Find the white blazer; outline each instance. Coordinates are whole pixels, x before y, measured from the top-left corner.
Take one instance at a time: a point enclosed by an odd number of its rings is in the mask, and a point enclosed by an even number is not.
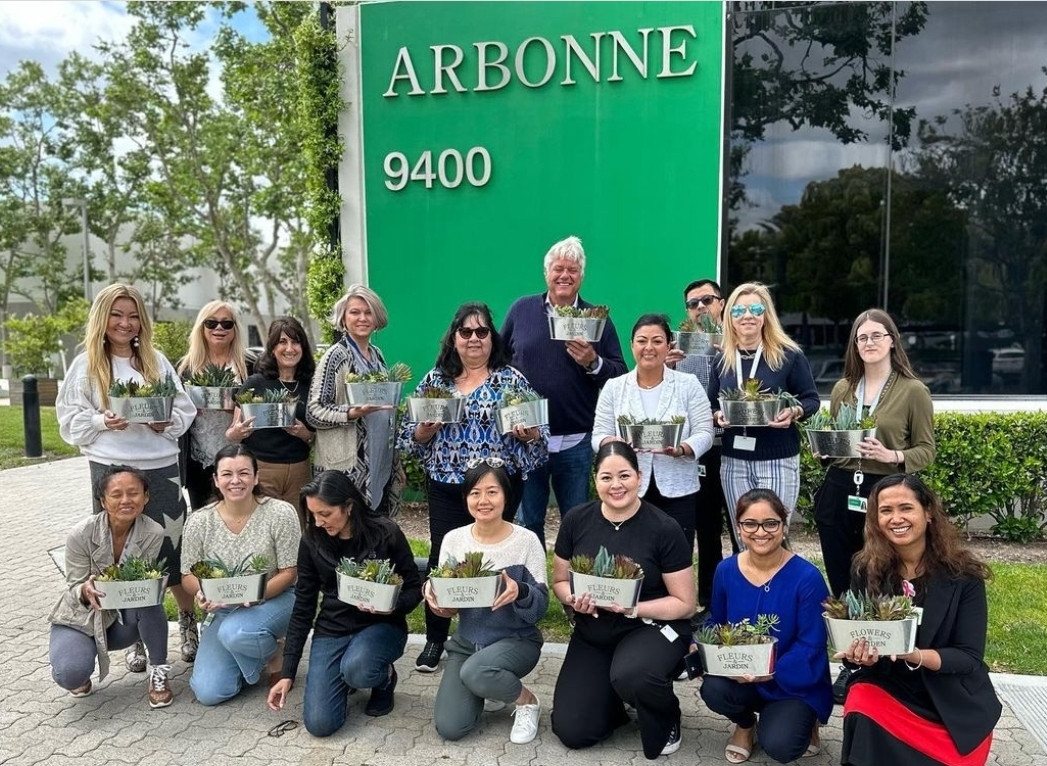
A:
[[[666,497],[678,497],[697,492],[699,483],[697,459],[712,447],[713,429],[712,415],[707,394],[696,376],[665,368],[656,412],[650,416],[644,410],[635,370],[610,380],[604,386],[598,398],[591,441],[594,452],[598,450],[603,440],[609,437],[618,437],[616,417],[626,414],[638,419],[653,417],[662,421],[682,414],[685,418],[681,441],[689,444],[695,455],[675,457],[647,452],[638,452],[638,460],[641,474],[640,495],[646,494],[652,472],[656,478],[659,491]]]

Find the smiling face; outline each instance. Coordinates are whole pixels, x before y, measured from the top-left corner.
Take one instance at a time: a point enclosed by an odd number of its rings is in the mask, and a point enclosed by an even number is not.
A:
[[[559,306],[573,305],[579,292],[582,279],[582,272],[578,263],[567,258],[556,258],[551,263],[545,275],[548,289],[550,303]]]
[[[755,305],[763,306],[763,302],[759,295],[753,293],[739,296],[732,309],[732,313],[737,307],[746,307],[746,311],[739,317],[731,316],[731,322],[738,340],[738,346],[745,349],[751,349],[756,347],[762,338],[762,331],[765,320],[765,315],[754,316],[748,307]]]
[[[919,548],[926,544],[926,534],[931,515],[921,504],[913,491],[902,483],[881,489],[877,495],[876,522],[878,528],[888,542],[897,549],[903,549],[915,546]]]
[[[713,287],[707,283],[689,291],[685,297],[685,309],[689,317],[696,321],[703,315],[709,315],[713,321],[719,324],[721,320],[724,303],[723,299],[719,297]],[[693,309],[689,304],[698,301]],[[710,298],[715,299],[706,304]]]
[[[889,358],[894,341],[883,324],[873,321],[866,321],[857,329],[855,336],[858,352],[864,364],[871,365],[879,363]],[[858,341],[859,338],[865,338],[865,342]],[[873,338],[879,338],[878,342],[873,342]]]
[[[215,483],[223,499],[230,502],[242,501],[251,497],[258,482],[258,478],[252,462],[251,458],[245,455],[239,455],[234,457],[222,458],[218,463],[216,467]]]
[[[756,501],[747,507],[738,517],[738,525],[742,541],[751,551],[762,556],[773,555],[782,547],[785,534],[785,526],[779,515],[767,501]],[[745,526],[753,526],[755,522],[761,525],[752,530],[747,530]],[[777,522],[777,529],[770,531],[764,525],[773,527]]]
[[[279,340],[273,350],[273,355],[281,372],[286,372],[293,373],[298,364],[302,358],[302,344],[285,333],[281,332]]]
[[[489,331],[482,340],[476,333],[470,333],[470,338],[463,338],[461,331],[456,331],[454,337],[455,348],[465,367],[476,367],[486,365],[491,353],[493,339]],[[481,316],[473,314],[467,317],[462,324],[462,328],[467,331],[479,328],[488,328]]]
[[[466,497],[466,502],[469,513],[479,523],[501,520],[506,501],[503,489],[493,473],[488,473],[479,479],[475,485],[470,489]]]
[[[220,324],[212,329],[204,328],[204,336],[209,350],[223,352],[228,349],[235,337],[236,329],[235,324],[229,329],[223,328]],[[229,310],[224,308],[220,308],[208,316],[206,320],[221,322],[234,322],[234,318]]]
[[[110,478],[102,496],[102,504],[108,516],[111,527],[123,528],[129,526],[143,512],[149,497],[148,493],[140,481],[135,475],[128,473],[117,473]]]
[[[137,306],[134,300],[125,297],[115,299],[110,310],[105,334],[111,351],[119,353],[121,356],[130,355],[133,338],[140,334],[142,325]]]
[[[595,477],[596,491],[606,510],[614,512],[625,512],[633,510],[637,505],[640,480],[639,474],[624,457],[612,453],[602,461],[597,469]]]
[[[660,325],[644,325],[636,329],[631,342],[632,353],[637,364],[637,368],[646,371],[657,372],[664,368],[666,358],[670,346],[664,330]]]
[[[343,317],[343,322],[346,330],[352,339],[358,343],[367,343],[375,328],[375,324],[371,308],[362,298],[352,297],[347,302]]]
[[[338,537],[342,539],[348,539],[350,535],[349,512],[347,508],[340,506],[327,504],[318,497],[306,497],[306,505],[315,525],[332,537]]]

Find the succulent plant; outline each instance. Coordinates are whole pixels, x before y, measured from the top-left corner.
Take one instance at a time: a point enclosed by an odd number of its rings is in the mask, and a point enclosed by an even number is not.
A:
[[[780,400],[784,406],[800,406],[799,400],[789,392],[781,390],[774,392],[762,387],[762,382],[756,378],[748,378],[740,388],[723,389],[720,393],[721,398],[726,401],[761,401]]]
[[[514,387],[508,387],[502,390],[502,402],[503,406],[516,406],[527,402],[541,400],[542,396],[536,392]]]
[[[825,616],[835,619],[879,621],[891,621],[904,619],[917,614],[910,596],[878,595],[848,589],[839,598],[830,597],[822,602]]]
[[[404,382],[410,379],[412,373],[410,368],[405,364],[397,362],[386,370],[374,370],[362,373],[347,373],[345,376],[345,383],[375,383]]]
[[[237,381],[233,371],[223,366],[212,363],[209,363],[192,375],[186,382],[190,385],[204,387],[227,388],[237,386]]]
[[[264,403],[281,404],[297,403],[298,397],[283,389],[266,389],[258,393],[252,387],[238,394],[235,398],[238,404],[260,404]]]
[[[747,617],[739,622],[707,625],[697,632],[695,638],[698,643],[722,646],[763,644],[771,641],[770,631],[776,630],[780,620],[777,615],[759,614],[754,625]]]
[[[249,554],[239,564],[231,565],[225,562],[218,556],[202,560],[195,563],[190,567],[190,572],[195,576],[201,579],[220,579],[232,577],[250,576],[268,572],[271,567],[270,559],[266,556]]]
[[[98,582],[121,581],[134,581],[158,579],[164,576],[166,564],[166,559],[152,560],[139,557],[131,557],[124,561],[107,566],[95,578]]]
[[[722,334],[723,330],[723,323],[717,323],[709,314],[701,314],[697,320],[688,318],[679,323],[678,330],[682,332],[701,332],[711,334]]]
[[[823,408],[805,422],[806,429],[821,431],[842,431],[865,430],[875,428],[876,424],[875,418],[871,416],[858,418],[856,408],[849,404],[842,404],[835,418],[827,409]]]
[[[380,560],[374,559],[368,559],[359,563],[353,558],[342,558],[335,571],[345,576],[379,584],[400,585],[403,581],[402,577],[394,571],[391,561],[387,559]]]
[[[678,415],[672,416],[665,420],[659,420],[655,418],[647,418],[639,419],[627,414],[617,416],[617,423],[624,426],[635,425],[635,426],[652,425],[678,425],[686,422],[686,417],[683,415]]]
[[[579,555],[571,557],[570,564],[570,569],[578,574],[583,574],[614,579],[626,579],[631,580],[640,579],[644,576],[642,567],[629,557],[624,555],[611,555],[604,546],[600,546],[596,556]]]
[[[471,578],[498,575],[498,571],[494,570],[491,562],[484,560],[484,553],[474,551],[465,553],[461,561],[450,555],[447,560],[431,570],[429,576],[435,578]]]
[[[606,319],[609,315],[609,308],[605,305],[598,305],[586,308],[582,308],[571,306],[554,306],[555,315],[562,317],[579,318]]]
[[[163,380],[142,384],[132,379],[126,380],[114,380],[110,387],[109,396],[117,398],[139,398],[162,397],[174,397],[178,392],[178,387],[172,375],[167,372]]]
[[[413,397],[418,398],[443,399],[444,398],[455,398],[455,393],[449,389],[441,386],[429,385],[416,391]]]

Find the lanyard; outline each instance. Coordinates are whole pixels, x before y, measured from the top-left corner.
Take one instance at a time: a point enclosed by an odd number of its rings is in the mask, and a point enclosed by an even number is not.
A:
[[[741,389],[744,384],[744,380],[742,372],[742,359],[740,351],[735,351],[735,368],[738,388]],[[755,377],[757,368],[762,357],[763,345],[761,341],[753,358],[753,362],[750,372],[750,377]]]
[[[856,396],[857,412],[860,417],[864,408],[865,392],[865,376],[863,375],[856,388]],[[881,396],[887,383],[890,378],[890,373],[881,384],[873,403],[869,406],[868,415],[871,416],[878,405]]]
[[[361,362],[368,371],[376,371],[380,369],[380,363],[377,355],[372,348],[372,355],[373,361],[365,358],[356,342],[346,333],[343,338],[348,350]]]

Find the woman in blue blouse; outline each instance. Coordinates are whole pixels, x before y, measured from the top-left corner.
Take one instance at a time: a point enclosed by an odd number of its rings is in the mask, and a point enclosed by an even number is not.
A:
[[[733,677],[705,676],[699,693],[710,709],[727,717],[736,725],[725,751],[725,759],[734,764],[748,760],[757,741],[770,757],[783,764],[820,751],[818,722],[827,723],[833,703],[821,602],[830,595],[822,575],[813,565],[783,547],[788,511],[774,491],[754,488],[739,498],[736,516],[745,551],[721,562],[715,572],[710,620],[716,624],[747,619],[754,624],[761,613],[779,618],[773,634],[778,640],[774,675]]]
[[[527,474],[547,460],[548,427],[515,427],[511,433],[502,434],[496,413],[505,389],[519,389],[533,393],[527,379],[509,364],[508,353],[494,325],[490,310],[484,303],[470,302],[459,307],[442,341],[435,367],[424,376],[418,387],[419,392],[433,386],[448,389],[466,400],[461,423],[416,422],[405,417],[398,430],[397,447],[419,458],[428,479],[427,486],[431,550],[428,564],[430,568],[436,566],[444,534],[472,522],[461,489],[467,465],[472,461],[487,458],[504,465],[510,477],[511,492],[503,512],[510,521],[522,497],[523,481]],[[420,672],[436,671],[449,631],[450,619],[436,615],[426,606],[426,644],[415,665]]]

